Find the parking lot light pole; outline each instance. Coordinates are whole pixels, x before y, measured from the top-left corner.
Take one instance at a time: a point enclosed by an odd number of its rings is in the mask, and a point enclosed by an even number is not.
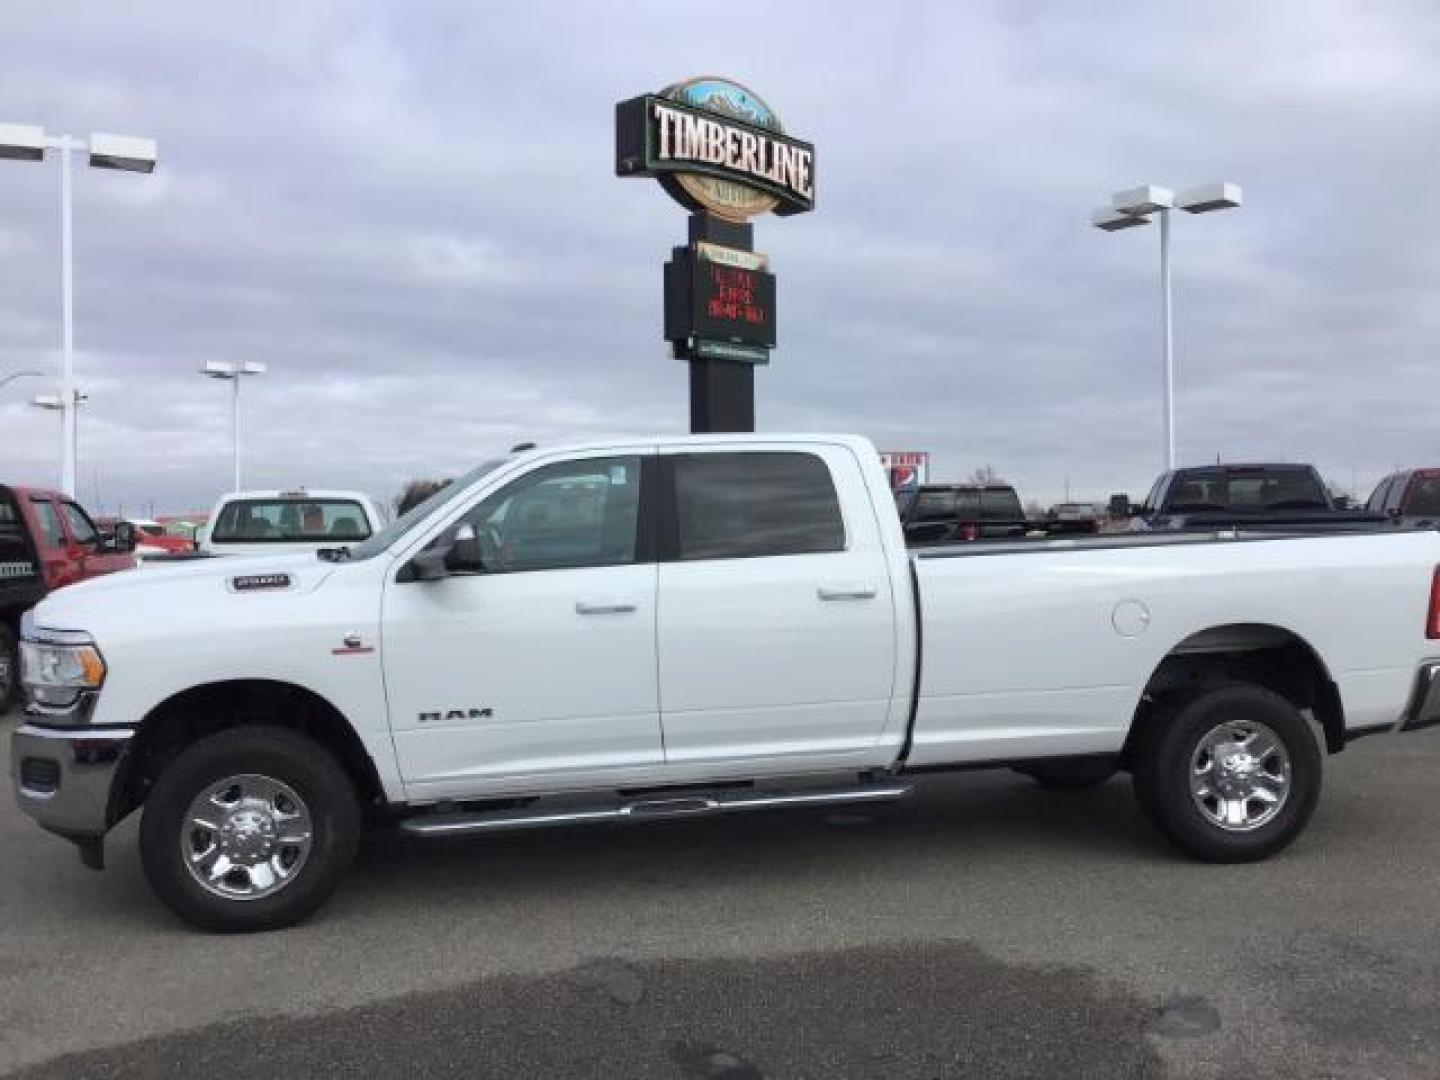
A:
[[[87,152],[92,167],[144,173],[153,172],[157,158],[156,142],[150,139],[93,132],[87,140],[65,135],[50,136],[38,125],[0,124],[0,158],[23,161],[43,161],[47,151],[58,151],[60,157],[61,275],[62,336],[60,390],[54,406],[61,414],[61,485],[65,494],[74,497],[76,488],[75,435],[75,405],[77,398],[73,374],[73,289],[71,159],[75,151]]]
[[[1163,389],[1163,422],[1165,449],[1165,467],[1167,471],[1176,468],[1174,384],[1173,320],[1170,260],[1170,212],[1177,208],[1193,214],[1241,206],[1242,194],[1239,184],[1220,182],[1193,188],[1176,196],[1172,190],[1154,185],[1147,185],[1113,194],[1111,206],[1092,212],[1092,225],[1105,231],[1116,231],[1149,223],[1151,215],[1158,215],[1160,224],[1160,257]]]
[[[241,491],[241,433],[240,388],[243,377],[263,375],[268,369],[264,362],[247,361],[240,364],[220,361],[208,361],[200,371],[207,377],[230,381],[232,385],[233,482],[233,491]]]

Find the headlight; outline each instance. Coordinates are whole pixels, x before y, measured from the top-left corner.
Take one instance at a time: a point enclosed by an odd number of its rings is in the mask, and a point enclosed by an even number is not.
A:
[[[98,649],[81,634],[65,634],[65,640],[27,639],[21,641],[21,678],[37,704],[62,708],[74,703],[81,691],[98,689],[105,679],[106,667]]]

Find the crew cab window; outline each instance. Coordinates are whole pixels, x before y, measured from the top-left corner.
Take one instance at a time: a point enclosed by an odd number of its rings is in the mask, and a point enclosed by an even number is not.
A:
[[[45,546],[51,549],[64,549],[67,545],[65,534],[58,514],[52,502],[47,499],[34,499],[32,503],[41,531]]]
[[[678,557],[683,560],[735,558],[843,551],[845,535],[837,493],[828,468],[820,458],[810,453],[774,452],[679,454],[673,458],[678,532]]]
[[[98,534],[94,525],[80,508],[71,502],[62,503],[62,510],[69,524],[71,534],[77,544],[85,547],[98,546]]]
[[[224,505],[214,526],[211,541],[215,543],[316,542],[332,541],[346,543],[367,539],[371,532],[367,515],[361,504],[353,500],[298,497],[238,499]]]
[[[541,467],[512,482],[477,505],[463,519],[475,527],[486,572],[514,572],[631,564],[637,560],[642,460],[634,455],[569,461]]]

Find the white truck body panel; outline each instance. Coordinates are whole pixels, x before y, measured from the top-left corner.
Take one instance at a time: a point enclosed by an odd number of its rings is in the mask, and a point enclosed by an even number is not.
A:
[[[1287,629],[1313,647],[1339,689],[1348,728],[1365,729],[1396,721],[1408,697],[1418,662],[1440,652],[1424,635],[1429,577],[1440,551],[1440,535],[1432,533],[1380,534],[1066,549],[1063,541],[1023,554],[982,554],[918,558],[917,570],[924,611],[925,669],[916,722],[912,764],[1108,752],[1121,746],[1147,681],[1165,656],[1188,637],[1213,627],[1253,624]]]
[[[203,684],[248,678],[294,683],[330,702],[359,733],[392,804],[880,768],[1013,760],[1120,750],[1146,683],[1166,655],[1190,635],[1213,627],[1254,623],[1283,628],[1310,644],[1338,686],[1352,729],[1399,722],[1419,663],[1440,653],[1424,635],[1431,576],[1440,557],[1440,535],[1429,532],[1177,543],[1141,538],[1088,547],[1069,540],[915,558],[921,616],[918,634],[911,561],[876,452],[864,439],[838,436],[706,436],[604,444],[523,454],[478,479],[372,559],[326,563],[311,553],[244,560],[208,560],[80,583],[47,597],[35,613],[38,627],[91,633],[110,669],[93,718],[96,724],[134,725],[173,695]],[[845,525],[845,550],[818,554],[667,562],[452,577],[436,581],[396,580],[411,559],[479,500],[543,465],[587,456],[704,453],[721,450],[795,450],[820,456],[834,480]],[[290,574],[286,588],[236,593],[235,575]],[[914,702],[917,650],[924,652],[919,700]]]

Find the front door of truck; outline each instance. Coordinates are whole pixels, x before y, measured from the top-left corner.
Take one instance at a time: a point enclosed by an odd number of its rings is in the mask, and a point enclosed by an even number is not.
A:
[[[413,793],[440,799],[571,785],[578,788],[643,777],[664,762],[658,714],[655,638],[656,569],[645,527],[650,502],[641,498],[647,455],[598,453],[539,465],[475,503],[460,519],[475,528],[484,570],[431,581],[405,579],[403,571],[387,584],[383,612],[383,659],[394,741],[402,776]]]
[[[660,688],[667,763],[674,773],[740,768],[763,772],[874,764],[887,755],[881,739],[893,718],[896,665],[896,608],[878,524],[855,457],[846,446],[800,448],[784,443],[739,450],[724,445],[663,456],[662,498],[669,495],[659,583]]]

